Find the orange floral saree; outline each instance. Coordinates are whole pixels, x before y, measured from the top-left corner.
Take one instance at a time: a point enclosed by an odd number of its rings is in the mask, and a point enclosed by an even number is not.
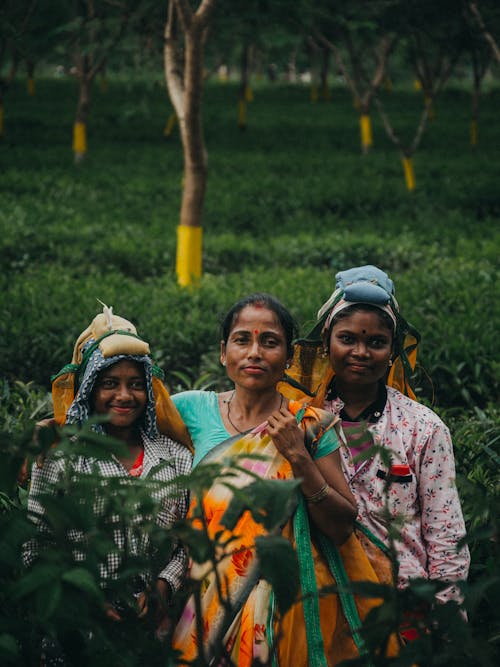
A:
[[[285,480],[293,478],[291,467],[276,449],[266,431],[264,425],[241,437],[229,439],[212,450],[202,462],[218,462],[225,465],[231,457],[237,457],[238,474],[216,481],[203,499],[203,513],[210,539],[216,544],[217,572],[211,562],[193,565],[189,576],[200,584],[200,607],[192,596],[183,611],[173,636],[173,646],[180,654],[179,665],[198,658],[202,650],[208,664],[250,667],[257,660],[266,665],[286,667],[332,666],[366,652],[360,629],[362,621],[370,609],[381,604],[381,599],[355,596],[347,590],[350,581],[391,582],[390,564],[385,554],[362,535],[354,534],[339,548],[315,530],[312,538],[305,503],[301,494],[280,532],[294,547],[299,560],[300,588],[296,601],[284,615],[280,616],[270,584],[260,576],[255,540],[266,533],[262,524],[255,521],[249,509],[243,512],[232,531],[225,529],[222,518],[236,493],[254,481],[255,476],[268,480]],[[316,440],[335,425],[330,413],[291,401],[289,407],[307,433],[316,432]],[[389,643],[388,655],[396,655],[398,646],[394,637]],[[323,590],[338,584],[339,592]],[[221,600],[230,600],[230,610]]]

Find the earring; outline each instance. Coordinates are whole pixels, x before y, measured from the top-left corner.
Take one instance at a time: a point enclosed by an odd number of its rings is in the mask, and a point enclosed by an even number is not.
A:
[[[285,366],[286,369],[289,369],[290,367],[290,363],[287,362]]]
[[[388,365],[390,368],[393,364],[393,362],[391,358],[388,363]]]
[[[226,361],[222,361],[221,363],[223,367],[224,366],[225,368],[226,364]]]
[[[319,354],[320,358],[324,358],[328,357],[329,353],[329,351],[327,347],[325,346],[323,346]]]

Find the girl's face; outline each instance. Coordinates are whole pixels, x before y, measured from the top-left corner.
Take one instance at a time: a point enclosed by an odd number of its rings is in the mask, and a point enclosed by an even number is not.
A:
[[[93,408],[95,413],[109,415],[111,425],[115,427],[127,428],[135,424],[143,415],[147,401],[146,383],[142,365],[132,360],[122,360],[99,373],[93,391]]]
[[[236,385],[251,390],[264,390],[275,386],[282,379],[287,361],[287,345],[285,332],[276,315],[273,311],[264,306],[249,305],[242,309],[238,314],[231,328],[227,342],[221,341],[221,361],[226,367],[227,375]]]
[[[352,314],[342,318],[333,326],[330,339],[329,350],[330,363],[335,371],[337,384],[347,386],[359,386],[375,384],[385,376],[392,353],[393,343],[392,331],[388,328],[384,321],[375,311],[356,311]]]

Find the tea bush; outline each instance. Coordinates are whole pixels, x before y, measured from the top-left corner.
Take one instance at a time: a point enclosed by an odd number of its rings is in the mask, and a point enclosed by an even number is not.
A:
[[[26,96],[24,82],[16,81],[5,100],[5,136],[0,145],[0,418],[2,450],[11,453],[0,477],[9,548],[0,557],[1,583],[21,577],[16,549],[31,531],[22,514],[23,497],[15,493],[15,470],[26,453],[33,457],[32,423],[49,413],[49,377],[70,361],[74,340],[99,310],[98,298],[132,321],[149,342],[172,390],[228,386],[219,363],[219,325],[226,310],[239,297],[257,290],[272,292],[286,303],[305,333],[314,323],[316,311],[333,290],[336,271],[367,262],[379,265],[393,277],[402,312],[422,333],[416,382],[419,398],[432,405],[450,425],[455,444],[459,487],[470,534],[473,562],[466,597],[471,625],[451,642],[442,636],[441,653],[433,651],[434,636],[415,649],[425,664],[497,665],[499,621],[498,609],[498,437],[499,359],[495,340],[500,328],[499,294],[500,198],[496,170],[500,132],[497,120],[500,90],[493,84],[482,97],[478,148],[468,147],[469,95],[462,85],[444,91],[414,162],[418,189],[411,195],[406,191],[399,158],[384,135],[380,121],[373,115],[374,147],[369,155],[360,155],[358,118],[346,89],[335,86],[331,103],[310,104],[306,87],[255,84],[255,101],[249,106],[247,132],[237,130],[237,86],[207,83],[204,100],[204,123],[210,164],[204,223],[203,276],[198,290],[179,289],[174,270],[182,165],[178,133],[165,142],[161,133],[171,110],[161,81],[111,81],[107,95],[94,90],[89,121],[89,152],[85,163],[75,168],[70,145],[76,89],[70,80],[39,80],[35,98]],[[385,101],[405,137],[410,137],[423,100],[417,93],[401,85]],[[1,594],[0,655],[19,665],[19,646],[9,640],[11,601]],[[413,664],[418,658],[407,653],[398,664]],[[27,614],[21,603],[13,614]]]

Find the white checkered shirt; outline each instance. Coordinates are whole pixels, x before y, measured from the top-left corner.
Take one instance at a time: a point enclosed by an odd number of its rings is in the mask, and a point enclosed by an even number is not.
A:
[[[150,439],[142,432],[144,451],[143,469],[140,478],[164,482],[169,482],[181,475],[187,475],[191,472],[192,456],[187,448],[163,435]],[[43,493],[55,493],[59,481],[66,472],[68,459],[58,455],[57,448],[54,454],[46,458],[41,469],[34,463],[28,500],[28,512],[41,531],[47,530],[44,520],[44,509],[39,497]],[[153,499],[160,504],[155,519],[158,526],[168,528],[177,520],[185,517],[189,503],[189,495],[187,490],[171,484],[160,484],[152,491]],[[75,475],[96,473],[102,478],[123,478],[127,484],[134,480],[120,462],[116,459],[100,460],[79,455],[72,463],[71,467]],[[187,557],[184,548],[176,542],[164,562],[164,566],[156,576],[166,580],[174,591],[178,590],[183,582],[187,564]],[[142,550],[148,543],[143,539],[140,545],[134,544],[122,530],[113,529],[113,540],[118,550],[108,553],[106,564],[101,566],[101,575],[103,580],[113,576],[121,563],[120,552],[126,546],[133,551]],[[25,545],[23,560],[28,566],[36,557],[38,547],[35,539]],[[80,530],[70,530],[67,538],[77,545],[85,543],[85,537]],[[74,553],[76,559],[85,558],[77,546]],[[96,495],[94,506],[97,512],[102,507]],[[111,517],[111,523],[118,522],[118,517]]]

